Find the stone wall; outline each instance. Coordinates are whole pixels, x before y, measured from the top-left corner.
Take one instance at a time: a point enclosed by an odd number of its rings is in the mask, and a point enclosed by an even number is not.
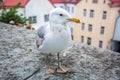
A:
[[[62,55],[61,53],[61,61],[63,65],[67,67],[72,71],[74,71],[74,72],[63,74],[59,74],[57,73],[49,75],[45,74],[45,72],[46,64],[45,66],[46,60],[45,62],[46,58],[45,55],[41,54],[37,49],[35,43],[36,31],[30,30],[25,29],[27,28],[19,27],[2,23],[0,23],[0,80],[22,80],[31,74],[38,68],[40,68],[40,70],[35,74],[31,77],[30,76],[29,80],[120,80],[120,53],[99,49],[98,49],[94,47],[81,44],[80,45],[74,42],[73,43],[69,48],[62,52],[64,54]],[[56,55],[52,55],[51,57],[52,61],[51,65],[55,67],[56,67],[57,59]]]

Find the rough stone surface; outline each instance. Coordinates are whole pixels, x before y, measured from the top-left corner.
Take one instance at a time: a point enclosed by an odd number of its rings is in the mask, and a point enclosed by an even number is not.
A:
[[[81,44],[80,45],[74,42],[73,43],[69,48],[62,52],[64,54],[62,55],[61,53],[61,61],[63,65],[67,67],[73,71],[75,71],[75,74],[74,72],[63,74],[58,74],[58,73],[50,75],[46,75],[45,72],[46,64],[45,66],[46,61],[46,57],[37,50],[35,43],[35,39],[36,35],[35,31],[31,30],[27,30],[27,29],[14,26],[2,23],[0,23],[0,80],[23,80],[24,78],[28,76],[39,67],[40,67],[40,71],[34,75],[30,78],[27,80],[120,80],[120,53],[118,53],[107,50],[98,49],[94,47]],[[55,67],[57,66],[57,59],[56,55],[51,55],[52,63],[51,65]]]

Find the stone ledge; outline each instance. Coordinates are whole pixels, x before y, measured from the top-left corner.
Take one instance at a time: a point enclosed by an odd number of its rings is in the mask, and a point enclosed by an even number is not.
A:
[[[62,64],[71,69],[77,72],[77,73],[56,74],[50,75],[46,75],[45,72],[45,56],[41,54],[40,53],[37,49],[35,43],[35,39],[36,35],[35,31],[31,30],[28,30],[22,27],[23,28],[14,26],[2,23],[0,23],[0,80],[22,80],[29,75],[35,70],[39,67],[40,67],[40,71],[36,74],[32,76],[29,80],[120,80],[120,53],[118,53],[107,50],[98,49],[94,47],[81,44],[80,45],[74,42],[73,43],[69,48],[62,52],[62,53],[67,56],[63,56],[61,53],[61,58]],[[51,65],[55,66],[57,61],[56,56],[57,55],[53,55],[52,58],[52,63]]]

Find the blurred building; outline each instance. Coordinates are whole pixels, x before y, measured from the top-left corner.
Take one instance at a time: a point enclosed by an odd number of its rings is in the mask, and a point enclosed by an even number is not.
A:
[[[54,7],[50,2],[49,0],[29,0],[29,2],[26,6],[26,11],[29,11],[25,13],[27,14],[26,15],[29,19],[29,23],[36,27],[36,29],[43,25],[47,24],[47,23],[49,20],[49,15],[48,15],[51,10],[55,8]],[[34,21],[35,19],[35,23]]]
[[[0,0],[0,7],[4,6],[3,5],[8,8],[10,8],[14,6],[19,3],[21,3],[21,5],[19,9],[18,8],[18,13],[21,14],[22,14],[28,18],[29,18],[28,24],[32,24],[35,28],[36,29],[42,25],[47,24],[47,23],[49,20],[49,14],[48,16],[49,13],[54,7],[50,2],[49,0]]]
[[[105,49],[110,49],[114,50],[115,46],[119,46],[116,48],[120,48],[120,0],[81,0],[76,6],[76,16],[80,18],[81,22],[81,24],[75,24],[74,33],[74,40],[78,42],[79,43],[81,43],[94,46],[97,47]]]
[[[65,9],[73,16],[74,16],[76,11],[75,7],[76,5],[80,0],[49,0],[55,7],[59,7]]]
[[[110,7],[115,8],[115,7],[119,7],[119,11],[118,9],[119,14],[116,18],[115,26],[112,40],[111,50],[118,52],[120,52],[120,0],[111,0],[111,1],[110,5],[109,3]]]

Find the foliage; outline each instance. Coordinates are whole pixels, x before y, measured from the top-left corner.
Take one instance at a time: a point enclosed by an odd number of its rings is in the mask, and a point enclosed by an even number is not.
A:
[[[17,9],[20,7],[21,3],[19,3],[13,7],[9,9],[7,9],[4,5],[2,8],[2,13],[0,17],[0,20],[1,22],[10,23],[10,21],[13,21],[15,23],[19,23],[24,24],[29,20],[25,17],[23,17],[22,13],[20,16],[17,12]]]

